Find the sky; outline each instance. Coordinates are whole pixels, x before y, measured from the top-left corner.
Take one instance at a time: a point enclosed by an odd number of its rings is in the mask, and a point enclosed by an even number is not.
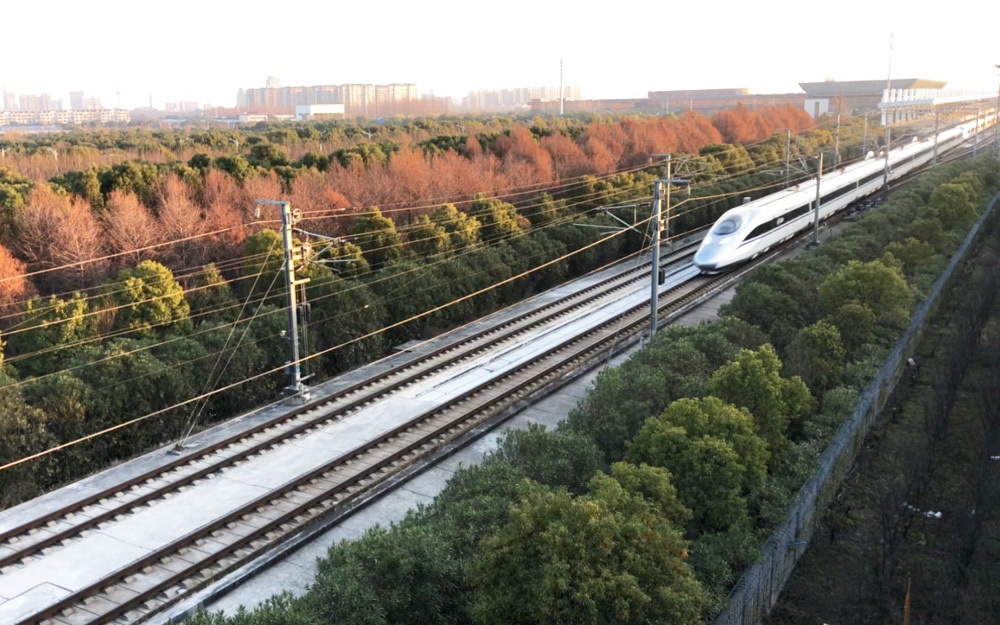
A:
[[[414,82],[420,92],[459,98],[474,89],[558,85],[560,58],[564,63],[564,84],[581,87],[583,98],[640,98],[652,90],[746,87],[756,94],[799,92],[798,82],[880,79],[888,74],[890,33],[893,41],[892,76],[946,80],[949,88],[997,89],[1000,37],[982,36],[1000,26],[1000,2],[985,0],[964,6],[936,3],[936,11],[919,9],[932,4],[843,0],[839,3],[797,2],[687,2],[618,0],[566,3],[547,0],[512,0],[496,3],[468,0],[381,1],[305,0],[294,2],[179,0],[165,2],[50,0],[44,3],[5,2],[2,10],[0,86],[17,94],[48,93],[68,106],[68,91],[77,90],[101,97],[105,106],[137,107],[179,100],[234,107],[238,88],[263,87],[268,75],[277,76],[283,85]]]

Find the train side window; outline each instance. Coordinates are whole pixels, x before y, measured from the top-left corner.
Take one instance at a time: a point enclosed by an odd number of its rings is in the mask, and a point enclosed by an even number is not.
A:
[[[771,220],[764,223],[753,229],[746,238],[746,240],[750,240],[760,236],[769,232],[777,227],[776,220]]]

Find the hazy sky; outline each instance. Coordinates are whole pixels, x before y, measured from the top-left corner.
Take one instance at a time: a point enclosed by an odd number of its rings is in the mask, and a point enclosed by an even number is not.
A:
[[[2,54],[0,84],[16,94],[48,92],[68,105],[68,91],[79,90],[102,97],[106,107],[120,103],[127,108],[147,105],[150,93],[159,109],[167,101],[193,101],[233,107],[238,87],[262,87],[268,74],[279,77],[284,85],[413,82],[421,92],[460,98],[471,89],[558,85],[560,57],[565,61],[565,84],[581,86],[583,98],[644,97],[649,90],[748,86],[755,93],[797,92],[799,81],[878,79],[886,76],[890,31],[895,33],[892,76],[949,80],[949,87],[997,89],[1000,37],[972,34],[995,32],[1000,22],[1000,2],[934,3],[935,11],[920,9],[932,3],[846,0],[836,3],[810,1],[778,2],[586,0],[573,3],[538,0],[479,1],[475,0],[234,2],[178,0],[164,2],[51,0],[39,2],[3,2],[0,13]]]

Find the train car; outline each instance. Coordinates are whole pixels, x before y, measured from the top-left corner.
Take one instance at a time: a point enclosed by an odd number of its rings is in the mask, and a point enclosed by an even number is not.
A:
[[[812,179],[730,210],[721,216],[704,239],[694,257],[694,264],[705,273],[716,273],[729,267],[755,258],[811,226],[815,216],[816,180]],[[885,163],[883,158],[864,160],[823,175],[820,182],[820,219],[825,219],[858,199],[874,193],[884,185]],[[889,156],[889,181],[894,180],[931,161],[934,153],[934,136],[891,149]],[[975,122],[960,125],[939,133],[939,154],[952,149],[971,137]]]

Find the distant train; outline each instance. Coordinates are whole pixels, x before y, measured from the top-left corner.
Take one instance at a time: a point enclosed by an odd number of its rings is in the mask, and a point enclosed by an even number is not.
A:
[[[756,257],[811,226],[813,222],[816,182],[814,178],[794,187],[747,203],[724,213],[713,226],[694,256],[694,264],[705,273],[713,273]],[[884,158],[867,159],[823,175],[821,181],[820,219],[825,219],[858,199],[873,193],[882,187],[885,165]],[[889,150],[889,181],[894,180],[931,161],[934,153],[934,136]],[[975,121],[959,125],[939,133],[939,154],[952,149],[971,137],[976,126]],[[979,121],[981,129],[991,124],[983,118]]]

